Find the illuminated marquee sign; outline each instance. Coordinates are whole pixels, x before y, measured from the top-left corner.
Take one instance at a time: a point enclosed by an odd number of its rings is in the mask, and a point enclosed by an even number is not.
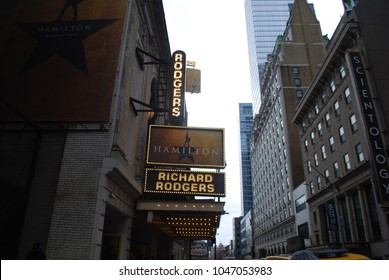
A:
[[[225,168],[224,143],[224,129],[197,128],[178,126],[169,126],[151,125],[149,128],[149,135],[146,159],[146,163],[152,165],[175,166],[199,167],[208,168]]]
[[[185,104],[184,100],[185,88],[185,78],[186,56],[183,51],[177,51],[173,53],[172,60],[173,77],[172,82],[172,94],[170,108],[170,120],[172,124],[180,124],[184,116],[185,112]]]
[[[225,174],[221,172],[206,172],[194,171],[178,170],[156,169],[151,169],[147,168],[144,188],[144,192],[187,195],[206,196],[225,196]]]
[[[362,114],[363,114],[368,134],[368,138],[370,142],[371,157],[376,175],[378,192],[380,200],[384,207],[389,207],[389,173],[388,164],[381,135],[375,110],[374,111],[373,101],[362,61],[362,59],[359,52],[351,51],[349,53],[357,85],[357,89],[361,102],[361,106],[363,110]]]

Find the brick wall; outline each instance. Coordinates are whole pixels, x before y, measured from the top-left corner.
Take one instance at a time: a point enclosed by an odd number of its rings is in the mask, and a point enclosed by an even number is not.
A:
[[[109,156],[109,133],[105,132],[90,132],[77,132],[69,133],[66,142],[60,176],[55,201],[50,231],[47,248],[47,255],[49,259],[89,259],[91,241],[99,186],[100,170],[103,157]]]

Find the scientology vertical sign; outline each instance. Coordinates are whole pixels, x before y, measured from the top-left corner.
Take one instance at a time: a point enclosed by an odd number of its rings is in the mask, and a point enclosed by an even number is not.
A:
[[[360,99],[362,112],[368,133],[368,139],[370,143],[371,157],[375,173],[379,202],[382,203],[383,207],[389,207],[389,172],[387,159],[384,148],[382,137],[373,103],[370,87],[369,88],[367,78],[362,61],[361,54],[357,51],[349,51],[349,55],[353,69],[351,69],[356,81],[357,91]]]

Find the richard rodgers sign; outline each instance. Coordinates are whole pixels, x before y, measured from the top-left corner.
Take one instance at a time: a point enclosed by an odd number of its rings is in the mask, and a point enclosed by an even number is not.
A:
[[[147,152],[146,163],[152,165],[175,166],[197,167],[208,168],[216,168],[220,169],[225,167],[224,144],[224,129],[199,128],[175,126],[167,126],[151,125],[149,129],[148,145]]]
[[[175,194],[191,195],[204,196],[225,196],[225,174],[221,172],[210,172],[192,171],[178,170],[156,169],[146,169],[144,192]]]

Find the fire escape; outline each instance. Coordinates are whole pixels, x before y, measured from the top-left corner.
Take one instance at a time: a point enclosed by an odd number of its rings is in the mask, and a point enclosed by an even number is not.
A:
[[[170,62],[162,60],[154,56],[139,48],[136,48],[136,56],[139,64],[143,71],[145,65],[158,65],[158,76],[157,89],[156,104],[148,104],[134,98],[130,97],[130,102],[134,111],[137,116],[139,112],[154,112],[156,117],[164,117],[166,120],[168,111],[167,104],[168,104],[167,100],[168,82],[168,78]],[[136,108],[136,104],[140,105],[140,109]]]

